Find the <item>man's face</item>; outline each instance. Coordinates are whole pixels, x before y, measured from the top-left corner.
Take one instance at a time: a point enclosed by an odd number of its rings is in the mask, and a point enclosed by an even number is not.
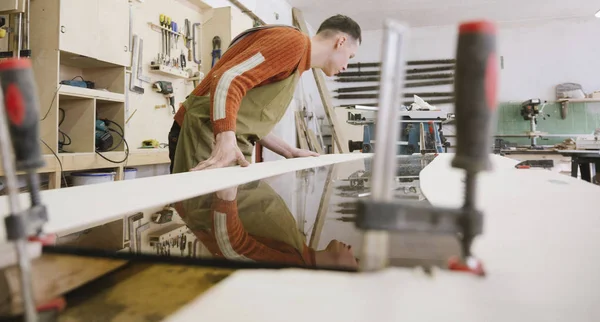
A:
[[[348,62],[355,56],[359,46],[358,41],[352,38],[345,34],[341,33],[335,37],[335,41],[334,46],[332,53],[329,58],[327,65],[323,69],[324,73],[328,76],[333,76],[347,69]]]
[[[352,269],[358,268],[358,264],[352,250],[352,247],[348,245],[337,240],[332,240],[326,248],[326,252],[327,251],[332,254],[336,260],[336,265]]]

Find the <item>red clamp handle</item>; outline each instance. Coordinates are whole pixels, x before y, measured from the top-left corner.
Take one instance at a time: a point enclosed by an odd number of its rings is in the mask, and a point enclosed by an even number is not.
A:
[[[448,260],[448,269],[452,271],[464,272],[474,274],[480,276],[485,276],[485,273],[482,262],[478,260],[473,258],[468,259],[467,264],[456,257],[454,257]]]

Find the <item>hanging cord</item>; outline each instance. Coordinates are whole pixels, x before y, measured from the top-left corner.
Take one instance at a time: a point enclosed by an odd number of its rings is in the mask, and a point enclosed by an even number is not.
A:
[[[108,128],[108,130],[117,134],[121,139],[121,141],[112,148],[108,150],[102,152],[107,152],[115,150],[115,149],[121,145],[121,143],[124,143],[126,148],[125,151],[125,156],[123,160],[119,161],[112,160],[103,155],[102,153],[97,150],[96,151],[97,154],[104,159],[112,163],[119,164],[127,161],[128,160],[129,152],[129,147],[127,142],[125,138],[124,137],[124,131],[122,127],[117,123],[113,121],[104,118],[103,122],[113,124],[117,126],[119,128],[120,132],[114,129],[110,128]]]

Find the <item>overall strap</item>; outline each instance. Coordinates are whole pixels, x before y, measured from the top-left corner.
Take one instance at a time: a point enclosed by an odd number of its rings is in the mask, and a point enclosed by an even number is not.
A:
[[[281,27],[285,27],[294,29],[299,31],[301,30],[297,28],[292,26],[280,24],[270,24],[272,25],[268,25],[251,28],[244,31],[234,38],[231,42],[228,48],[229,49],[230,48],[242,39],[246,37],[248,35],[256,31],[273,28]]]

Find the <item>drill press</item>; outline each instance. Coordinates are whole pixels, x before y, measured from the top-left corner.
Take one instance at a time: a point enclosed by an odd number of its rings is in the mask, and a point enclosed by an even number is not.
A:
[[[26,247],[29,238],[39,236],[43,225],[47,220],[47,214],[45,206],[41,202],[39,177],[36,170],[44,165],[39,144],[39,104],[37,98],[31,63],[30,59],[9,59],[0,62],[0,80],[3,96],[4,108],[0,108],[0,148],[9,196],[10,214],[5,219],[8,240],[14,242],[17,251],[24,305],[24,309],[26,321],[37,321],[37,317],[31,279],[31,268]],[[26,173],[31,205],[29,209],[23,210],[20,206],[16,172],[21,171]],[[13,165],[13,151],[15,164]]]
[[[371,199],[359,201],[356,226],[364,231],[364,240],[360,265],[362,271],[383,269],[387,263],[387,231],[431,233],[432,234],[451,234],[459,237],[462,249],[461,258],[448,259],[448,269],[456,271],[466,271],[482,276],[484,272],[482,264],[471,255],[471,244],[475,237],[483,232],[483,215],[475,206],[476,177],[479,172],[489,170],[490,166],[489,156],[492,139],[491,127],[497,103],[496,99],[497,63],[495,49],[495,25],[485,20],[460,24],[456,57],[455,90],[456,105],[457,150],[452,163],[453,167],[465,170],[465,194],[463,207],[457,209],[405,204],[393,200],[393,196],[390,192],[396,165],[395,145],[396,137],[390,134],[398,133],[396,117],[399,94],[396,89],[402,88],[404,59],[402,41],[405,36],[405,27],[389,21],[386,24],[386,33],[383,53],[380,98],[380,109],[378,114],[377,129],[378,144],[386,148],[376,150],[373,160],[372,190]]]
[[[530,121],[530,132],[527,132],[531,139],[531,148],[536,147],[537,143],[537,137],[539,136],[539,132],[536,131],[537,121],[537,117],[543,110],[539,107],[543,102],[539,99],[531,99],[526,101],[521,104],[521,116],[526,120]]]

